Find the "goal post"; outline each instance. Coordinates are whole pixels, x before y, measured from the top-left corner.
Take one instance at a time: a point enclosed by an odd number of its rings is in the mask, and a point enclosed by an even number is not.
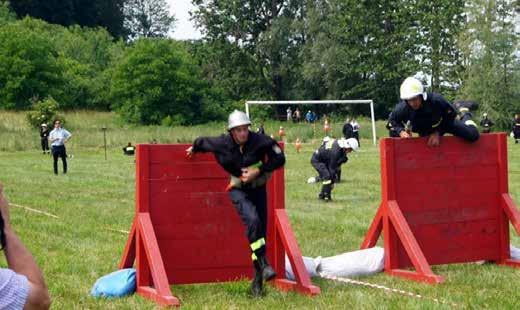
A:
[[[374,107],[373,100],[297,100],[275,101],[250,101],[245,101],[245,110],[247,115],[250,116],[249,107],[251,105],[302,105],[325,104],[368,104],[370,107],[371,122],[372,132],[372,136],[373,144],[376,145],[376,129],[375,122]]]

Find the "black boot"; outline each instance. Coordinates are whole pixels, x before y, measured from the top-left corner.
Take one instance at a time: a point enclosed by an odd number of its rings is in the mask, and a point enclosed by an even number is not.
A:
[[[332,201],[331,193],[332,189],[332,184],[325,184],[327,185],[323,185],[323,189],[324,197],[325,201]]]
[[[258,268],[256,262],[255,264],[255,274],[251,284],[251,289],[250,293],[252,298],[258,298],[263,296],[263,279],[261,270],[260,270],[258,265]]]
[[[269,281],[275,278],[276,277],[276,273],[272,267],[269,264],[265,255],[262,255],[258,257],[258,263],[260,268],[262,272],[262,276],[265,281]]]

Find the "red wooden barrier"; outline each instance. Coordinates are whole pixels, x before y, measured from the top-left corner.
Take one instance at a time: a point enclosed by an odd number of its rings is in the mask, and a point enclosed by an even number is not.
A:
[[[428,283],[439,283],[444,281],[443,277],[434,274],[429,265],[457,263],[486,260],[509,266],[520,267],[520,261],[510,260],[509,239],[509,221],[511,221],[517,233],[520,234],[520,214],[508,193],[508,168],[506,134],[483,134],[476,143],[471,144],[455,137],[443,137],[440,148],[430,148],[426,146],[425,138],[407,139],[382,139],[380,146],[382,186],[382,202],[360,248],[374,247],[381,233],[384,237],[385,259],[385,271],[390,274]],[[415,271],[401,269],[414,266]]]
[[[185,158],[187,145],[138,145],[136,151],[136,212],[130,235],[120,263],[120,268],[132,267],[135,260],[137,272],[137,292],[161,305],[180,305],[179,300],[171,294],[170,284],[203,283],[229,281],[252,277],[253,271],[249,246],[242,223],[231,203],[225,188],[229,181],[229,176],[216,162],[212,154],[197,154],[191,161]],[[280,169],[275,171],[268,185],[268,204],[267,255],[277,273],[274,285],[283,290],[294,290],[307,295],[319,295],[320,289],[312,284],[305,269],[300,251],[291,229],[284,207],[284,170]],[[286,252],[289,258],[297,280],[291,281],[285,279],[285,256]]]

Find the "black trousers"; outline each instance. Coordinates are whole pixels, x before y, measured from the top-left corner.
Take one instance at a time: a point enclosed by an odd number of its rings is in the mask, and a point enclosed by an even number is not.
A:
[[[246,235],[251,245],[263,239],[265,241],[267,225],[267,195],[265,186],[255,188],[233,188],[229,193],[232,202],[243,223],[246,228]],[[257,257],[265,255],[265,245],[253,251]]]
[[[319,161],[312,159],[311,160],[311,164],[314,168],[319,174],[319,178],[323,181],[329,180],[333,180],[334,178],[334,176],[332,176],[328,168],[328,165]]]
[[[58,158],[62,157],[61,158],[63,163],[63,173],[67,173],[67,159],[66,149],[64,145],[60,145],[62,146],[52,146],[53,163],[54,173],[58,175]]]
[[[441,128],[439,128],[440,135],[444,135],[446,132],[470,142],[474,142],[478,140],[480,135],[477,127],[470,125],[466,124],[467,121],[471,121],[471,113],[467,113],[459,120],[455,119],[450,123],[445,125]]]
[[[48,140],[47,138],[43,138],[41,140],[41,144],[42,150],[45,154],[46,151],[49,151],[49,147]]]

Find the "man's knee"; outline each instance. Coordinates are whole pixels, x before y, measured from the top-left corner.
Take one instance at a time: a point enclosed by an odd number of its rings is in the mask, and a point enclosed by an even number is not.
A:
[[[471,124],[466,124],[467,128],[466,140],[470,142],[475,142],[479,139],[480,135],[480,134],[476,126],[474,126]]]

